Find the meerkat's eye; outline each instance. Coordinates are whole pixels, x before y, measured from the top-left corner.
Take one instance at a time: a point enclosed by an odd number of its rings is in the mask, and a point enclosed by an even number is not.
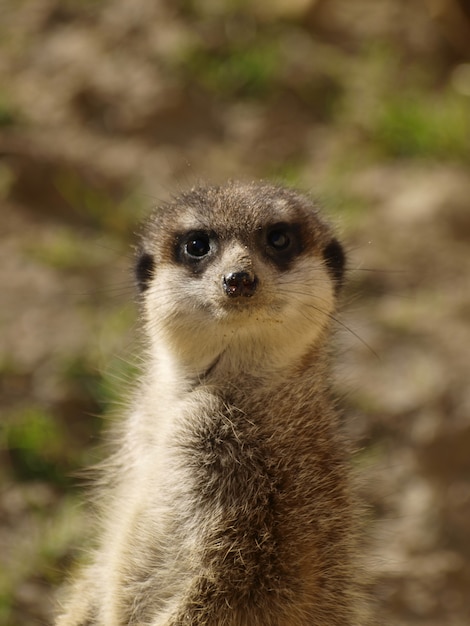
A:
[[[209,235],[205,233],[195,233],[188,238],[184,244],[184,250],[187,255],[194,258],[198,258],[206,256],[210,252],[211,248],[211,244]]]
[[[187,266],[196,274],[203,272],[208,262],[217,251],[218,243],[217,235],[211,231],[204,231],[194,230],[178,234],[175,237],[174,257],[175,261]]]
[[[278,223],[272,225],[265,230],[263,235],[264,249],[266,256],[281,269],[287,270],[290,264],[302,251],[302,239],[300,225],[296,223]]]
[[[291,237],[289,233],[285,227],[272,229],[269,233],[267,238],[269,246],[278,251],[284,251],[288,249],[291,244]]]

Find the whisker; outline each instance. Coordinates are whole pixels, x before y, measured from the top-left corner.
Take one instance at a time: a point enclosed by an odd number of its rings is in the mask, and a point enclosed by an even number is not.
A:
[[[349,332],[353,336],[365,347],[378,359],[380,360],[379,356],[371,346],[356,332],[346,324],[327,310],[324,310],[310,302],[309,304],[304,302],[303,304],[325,315],[330,319],[343,328]],[[292,296],[301,296],[305,295],[305,291],[294,290],[291,288],[284,290]],[[320,297],[316,299],[321,300]]]
[[[405,274],[410,273],[406,270],[387,269],[375,268],[366,268],[358,267],[356,268],[348,268],[346,272],[366,272],[384,274]]]
[[[339,325],[349,332],[366,348],[367,348],[372,355],[380,361],[380,357],[378,354],[360,335],[347,325],[333,315],[329,314],[329,317]]]

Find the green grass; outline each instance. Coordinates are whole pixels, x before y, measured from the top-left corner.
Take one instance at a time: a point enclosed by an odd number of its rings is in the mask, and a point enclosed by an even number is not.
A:
[[[300,185],[299,180],[300,182],[303,160],[300,156],[299,158],[292,158],[288,160],[274,162],[266,165],[263,169],[263,178],[271,179],[277,184],[282,184],[298,188]]]
[[[17,479],[21,481],[36,480],[44,480],[60,486],[66,486],[68,481],[64,473],[64,450],[68,448],[64,431],[55,416],[40,406],[34,404],[19,408],[13,413],[5,417],[1,433],[0,448],[8,452],[11,468]]]
[[[267,38],[263,41],[239,42],[233,41],[217,50],[211,50],[200,47],[188,52],[186,58],[182,62],[183,71],[187,74],[190,79],[197,82],[207,90],[220,97],[258,98],[266,95],[275,86],[278,69],[279,54],[276,39]]]
[[[77,214],[87,221],[90,227],[102,232],[115,234],[123,238],[128,239],[140,217],[144,212],[142,198],[130,188],[111,190],[111,184],[92,185],[77,172],[65,169],[55,175],[54,186],[63,198]]]
[[[20,120],[20,116],[8,94],[0,90],[0,128],[7,128],[16,125]]]
[[[56,228],[53,237],[29,241],[26,250],[28,257],[35,261],[50,267],[63,271],[76,271],[81,273],[98,268],[108,260],[109,262],[109,252],[98,247],[95,242],[90,241],[85,254],[83,247],[83,238],[77,235],[77,231],[70,228]]]
[[[373,132],[373,138],[380,150],[389,156],[396,157],[449,160],[454,161],[470,161],[470,102],[467,97],[448,91],[442,94],[419,93],[403,94],[394,94],[384,99],[380,107]]]
[[[14,180],[14,175],[11,168],[5,163],[0,163],[0,201],[7,197],[10,191],[12,184]]]

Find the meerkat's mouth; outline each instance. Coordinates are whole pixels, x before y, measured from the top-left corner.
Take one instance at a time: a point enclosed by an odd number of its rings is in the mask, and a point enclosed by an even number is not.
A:
[[[216,318],[228,321],[232,321],[236,324],[253,319],[259,319],[266,316],[267,314],[265,305],[257,299],[244,299],[231,300],[226,299],[219,304],[221,305],[216,312]]]

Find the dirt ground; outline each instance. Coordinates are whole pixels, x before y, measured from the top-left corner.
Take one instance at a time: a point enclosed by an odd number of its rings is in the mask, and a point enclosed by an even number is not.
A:
[[[374,574],[372,593],[379,625],[460,626],[470,624],[470,175],[470,7],[466,0],[264,0],[259,2],[200,0],[1,0],[0,7],[0,282],[1,286],[0,335],[0,625],[27,626],[51,623],[58,589],[84,545],[90,519],[82,506],[83,480],[76,474],[102,456],[101,434],[110,419],[119,419],[120,403],[131,383],[139,350],[138,318],[132,274],[132,248],[139,222],[152,207],[179,190],[202,181],[218,182],[229,178],[268,179],[293,185],[317,197],[345,240],[349,261],[348,284],[338,325],[336,385],[348,428],[359,446],[356,459],[369,509],[365,525],[367,559]]]

